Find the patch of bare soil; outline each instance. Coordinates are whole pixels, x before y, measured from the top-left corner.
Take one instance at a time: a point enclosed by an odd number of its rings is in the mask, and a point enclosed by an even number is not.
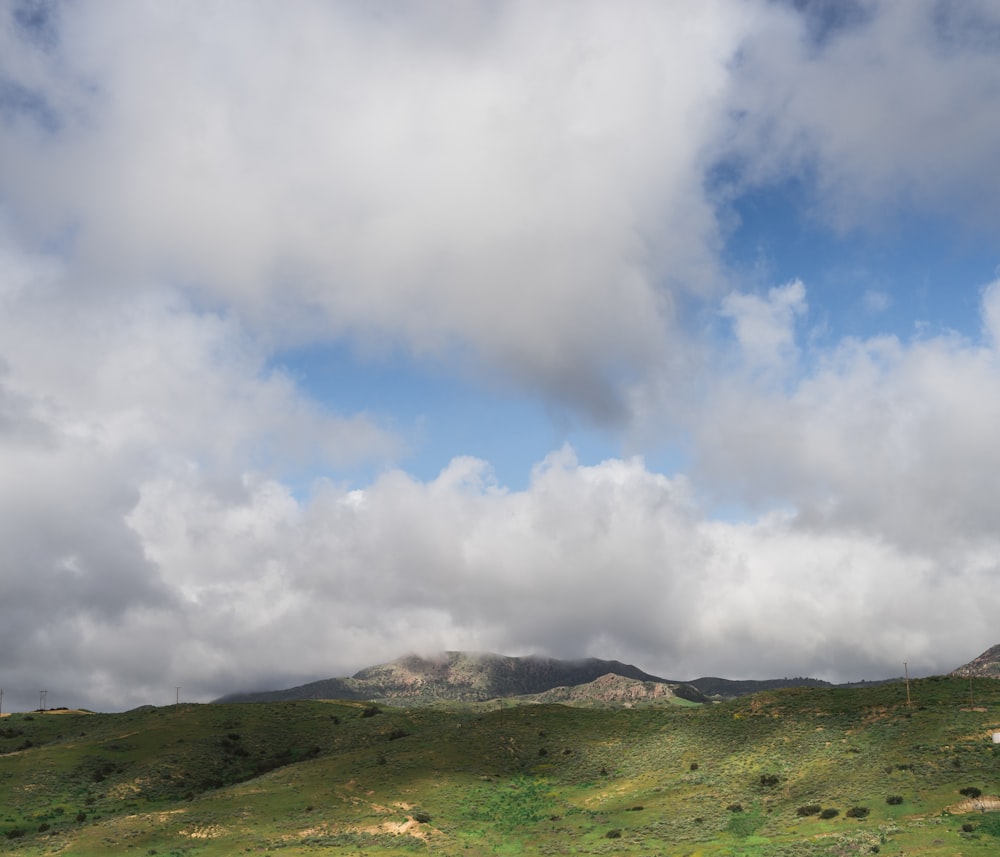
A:
[[[983,795],[976,798],[968,798],[956,804],[946,807],[947,811],[953,814],[965,814],[977,812],[997,811],[1000,810],[1000,797],[992,795]]]

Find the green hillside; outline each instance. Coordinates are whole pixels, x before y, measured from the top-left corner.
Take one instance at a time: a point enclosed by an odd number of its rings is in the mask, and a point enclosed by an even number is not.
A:
[[[579,854],[680,855],[687,857],[833,855],[989,855],[1000,853],[1000,751],[990,734],[1000,727],[1000,682],[987,679],[968,679],[934,678],[912,682],[910,707],[902,683],[861,688],[800,688],[769,692],[717,705],[603,710],[543,705],[373,710],[364,704],[311,701],[151,708],[113,715],[79,713],[11,715],[0,722],[0,853],[98,855],[368,854],[527,855]]]

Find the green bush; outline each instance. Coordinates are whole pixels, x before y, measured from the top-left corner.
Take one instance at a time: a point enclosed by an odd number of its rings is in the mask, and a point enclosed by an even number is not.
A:
[[[970,798],[976,798],[980,797],[982,793],[980,789],[976,787],[967,787],[960,790],[959,793]]]
[[[823,810],[820,814],[820,819],[831,819],[839,815],[839,810],[834,808],[828,808]]]
[[[821,812],[821,806],[814,804],[797,807],[796,814],[801,817],[805,817],[815,815]]]
[[[865,807],[855,806],[848,810],[846,814],[846,817],[862,819],[868,816],[870,811],[869,808]]]
[[[899,805],[903,803],[903,797],[898,795],[891,795],[886,798],[886,803],[889,805]]]

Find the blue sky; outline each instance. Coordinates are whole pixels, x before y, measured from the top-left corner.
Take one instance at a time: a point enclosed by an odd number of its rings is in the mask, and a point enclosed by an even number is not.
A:
[[[13,706],[31,706],[43,685],[51,703],[110,709],[172,701],[178,685],[191,700],[345,674],[401,655],[454,649],[616,658],[669,678],[808,676],[844,680],[947,671],[994,644],[1000,550],[993,511],[1000,503],[1000,172],[1000,9],[995,2],[707,0],[697,4],[636,2],[264,3],[79,4],[11,1],[0,5],[0,644],[0,685]]]

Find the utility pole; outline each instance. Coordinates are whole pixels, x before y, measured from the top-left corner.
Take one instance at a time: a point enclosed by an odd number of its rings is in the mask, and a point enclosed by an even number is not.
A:
[[[907,706],[910,707],[911,705],[910,688],[908,672],[908,666],[906,662],[904,662],[904,669],[906,686],[907,698]]]
[[[178,686],[176,687],[175,710],[179,709],[179,692],[181,688],[182,687]]]

